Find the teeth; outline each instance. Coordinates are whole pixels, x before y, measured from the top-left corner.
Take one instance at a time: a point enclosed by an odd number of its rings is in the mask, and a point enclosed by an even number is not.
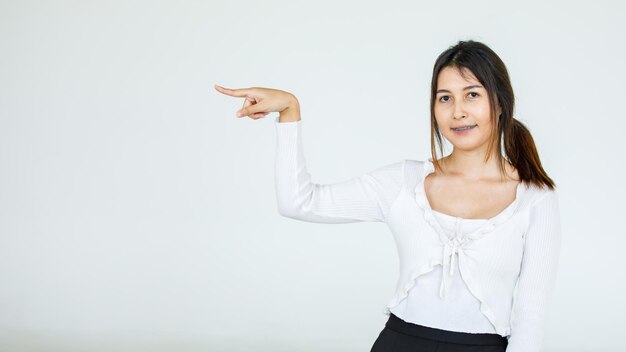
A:
[[[458,131],[467,130],[475,127],[477,125],[472,125],[474,126],[470,126],[459,128],[454,128],[452,129]]]

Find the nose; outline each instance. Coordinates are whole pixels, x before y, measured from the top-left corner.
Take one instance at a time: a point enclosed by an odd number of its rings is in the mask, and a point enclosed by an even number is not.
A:
[[[464,107],[462,103],[455,103],[454,110],[454,115],[453,115],[455,119],[465,118],[467,115],[464,109]]]

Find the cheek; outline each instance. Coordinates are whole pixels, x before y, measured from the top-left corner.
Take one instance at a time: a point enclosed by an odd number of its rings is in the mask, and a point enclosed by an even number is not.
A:
[[[489,117],[488,116],[484,116],[477,120],[477,123],[486,130],[492,127],[490,126],[492,125]]]
[[[483,127],[489,127],[491,124],[490,109],[488,104],[478,104],[474,107],[470,113],[474,117],[474,121]]]
[[[436,120],[440,127],[448,123],[449,119],[445,117],[447,117],[446,113],[444,109],[435,107],[433,111],[434,111],[435,117]]]
[[[484,123],[490,121],[490,108],[488,104],[480,104],[475,107],[475,116],[479,119]]]
[[[483,114],[479,115],[479,119],[478,123],[482,125],[480,126],[483,126],[485,130],[490,129],[493,125],[493,123],[489,114],[489,110],[487,109]]]
[[[437,124],[439,128],[442,132],[449,130],[450,126],[448,120],[444,118],[440,117],[440,115],[436,115],[436,118]]]

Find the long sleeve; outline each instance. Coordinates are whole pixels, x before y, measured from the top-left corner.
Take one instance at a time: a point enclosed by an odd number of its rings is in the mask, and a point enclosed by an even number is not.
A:
[[[558,196],[555,190],[550,190],[532,208],[529,226],[525,236],[524,252],[514,298],[514,303],[511,318],[511,334],[508,341],[507,352],[538,352],[542,350],[545,320],[552,298],[557,275],[561,244],[561,232]]]
[[[302,121],[288,122],[280,122],[277,117],[275,122],[277,135],[275,166],[275,182],[278,211],[283,216],[303,221],[319,223],[345,223],[367,221],[385,222],[388,210],[401,189],[403,165],[403,161],[385,165],[360,176],[345,181],[332,184],[316,184],[311,181],[311,177],[307,169],[303,151],[302,134]]]

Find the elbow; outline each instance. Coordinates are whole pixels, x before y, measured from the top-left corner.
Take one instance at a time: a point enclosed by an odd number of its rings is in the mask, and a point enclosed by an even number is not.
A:
[[[279,202],[277,205],[277,210],[280,215],[284,217],[297,219],[296,214],[297,213],[293,207]]]
[[[277,210],[280,215],[285,217],[297,219],[299,215],[302,211],[303,204],[298,200],[298,196],[296,194],[289,192],[281,192],[279,188],[276,194],[276,200]]]

